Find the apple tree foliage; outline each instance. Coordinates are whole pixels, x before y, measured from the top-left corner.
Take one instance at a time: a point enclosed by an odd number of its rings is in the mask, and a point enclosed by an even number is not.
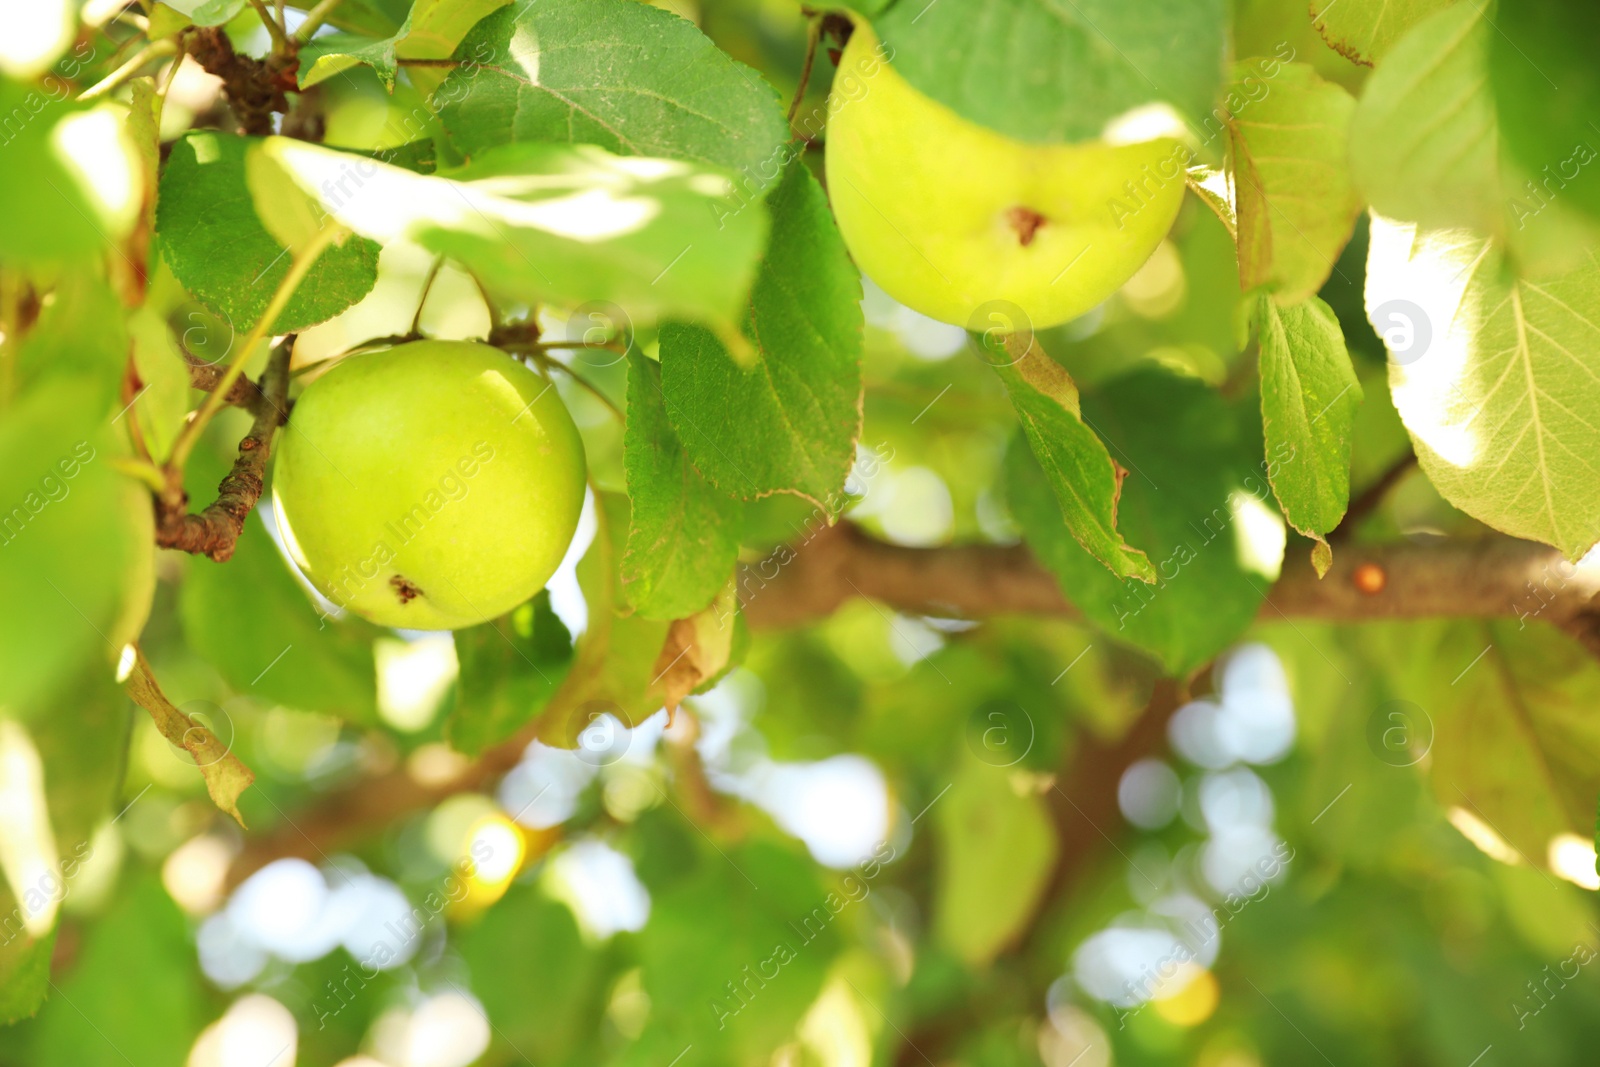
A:
[[[781,0],[136,0],[0,4],[0,1021],[0,1064],[628,1065],[883,1064],[1575,1064],[1600,1040],[1593,847],[1600,764],[1600,611],[1592,555],[1600,530],[1600,14],[1580,0],[848,0],[823,11]],[[291,565],[271,517],[271,448],[285,412],[326,360],[416,337],[485,339],[547,376],[583,432],[590,492],[576,544],[550,589],[501,617],[441,636],[384,630],[317,598]],[[1043,253],[1060,218],[1000,213],[1021,172],[1120,230],[1182,200],[1108,299],[1066,323],[1031,322],[1026,307],[944,324],[889,298],[855,263],[982,243],[950,230],[968,208],[1023,236],[958,275],[1076,283]],[[332,903],[315,913],[347,933],[293,952],[245,922],[252,873],[274,862],[323,888],[375,885],[417,923],[375,962]],[[906,249],[850,247],[830,205],[829,119],[872,102],[872,78],[837,64],[851,30],[874,33],[909,105],[890,123],[906,150],[862,153],[836,172],[870,184],[853,209]],[[276,1001],[280,1052],[239,1043],[254,994]],[[1116,174],[1105,146],[1162,136],[1176,151]],[[284,892],[253,914],[287,938],[297,897]],[[1227,878],[1238,854],[1272,863]]]

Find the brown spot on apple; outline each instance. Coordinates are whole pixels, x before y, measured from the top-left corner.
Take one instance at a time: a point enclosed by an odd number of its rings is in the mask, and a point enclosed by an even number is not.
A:
[[[1045,217],[1032,209],[1018,205],[1007,210],[1006,222],[1016,231],[1021,245],[1025,247],[1031,245],[1037,232],[1047,221]]]
[[[408,579],[397,573],[389,578],[389,584],[394,591],[398,600],[402,605],[410,603],[414,599],[424,595],[423,590]]]

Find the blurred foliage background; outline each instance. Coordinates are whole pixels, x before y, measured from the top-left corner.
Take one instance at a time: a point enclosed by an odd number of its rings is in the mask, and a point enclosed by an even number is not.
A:
[[[1285,556],[1310,550],[1273,512],[1240,523],[1238,558],[1183,593],[1181,635],[1124,641],[1107,595],[1079,606],[1100,625],[1036,617],[971,621],[903,613],[861,598],[801,629],[750,628],[741,664],[710,690],[628,727],[600,706],[576,708],[570,730],[463,777],[469,755],[495,751],[545,698],[535,661],[564,671],[598,604],[577,563],[613,534],[612,495],[625,491],[621,423],[602,398],[556,379],[584,434],[594,487],[577,540],[548,594],[501,622],[454,635],[388,632],[322,612],[286,561],[264,503],[226,565],[163,551],[142,646],[174,704],[213,730],[257,776],[240,801],[248,833],[215,810],[194,767],[98,667],[84,670],[27,723],[31,743],[0,729],[0,821],[24,826],[31,744],[61,857],[71,865],[55,930],[36,943],[15,881],[1,929],[4,983],[0,1062],[21,1066],[466,1067],[470,1064],[1064,1067],[1577,1064],[1600,1037],[1593,844],[1568,832],[1535,848],[1467,798],[1468,778],[1557,793],[1594,776],[1586,747],[1593,671],[1553,629],[1460,621],[1344,625],[1255,615]],[[1127,515],[1188,484],[1211,488],[1259,463],[1262,435],[1253,346],[1238,342],[1239,266],[1225,225],[1194,196],[1146,267],[1101,308],[1040,338],[1084,390],[1084,411],[1129,468]],[[865,416],[846,518],[901,546],[1015,542],[1028,524],[1013,410],[972,336],[904,308],[866,282]],[[1483,537],[1488,529],[1449,505],[1409,461],[1411,445],[1388,394],[1385,350],[1362,309],[1368,221],[1363,215],[1325,285],[1366,397],[1353,428],[1351,498],[1386,487],[1352,535],[1358,542]],[[789,97],[807,52],[807,19],[790,0],[665,3]],[[370,152],[412,143],[427,69],[401,71],[391,95],[374,69],[355,65],[318,86],[325,144]],[[431,271],[428,253],[396,246],[378,258],[372,296],[298,338],[296,368],[405,328]],[[1369,71],[1327,46],[1298,0],[1238,0],[1230,14],[1236,56],[1285,53],[1358,96]],[[136,346],[229,347],[235,325],[192,297],[159,260],[133,331]],[[116,585],[129,537],[75,525],[64,503],[58,537],[31,539],[25,550],[79,560],[85,588]],[[470,277],[447,266],[429,287],[418,323],[431,336],[483,337],[490,317]],[[813,535],[820,518],[803,500],[775,497],[743,505],[742,562]],[[159,137],[226,123],[216,81],[190,63],[173,72]],[[29,642],[34,603],[9,601],[3,658],[13,700],[58,649]],[[186,474],[196,500],[224,475],[250,418],[228,410],[210,427]],[[107,17],[91,32],[77,85],[91,85],[127,58],[132,23]],[[626,407],[628,362],[602,350],[564,356],[613,406]],[[189,402],[185,382],[152,375],[145,435],[170,434]],[[1531,714],[1547,742],[1533,766],[1497,715]],[[226,25],[241,52],[264,53],[266,32],[248,7]],[[800,113],[825,106],[824,59]],[[394,23],[405,7],[375,0],[360,7]],[[1570,716],[1547,730],[1541,699]],[[74,500],[115,493],[84,480]],[[36,432],[8,417],[0,438]],[[88,297],[71,326],[95,326]]]

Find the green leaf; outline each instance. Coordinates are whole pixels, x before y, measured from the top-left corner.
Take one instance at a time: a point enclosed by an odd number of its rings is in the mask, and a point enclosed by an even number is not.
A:
[[[840,943],[839,926],[847,921],[846,909],[867,907],[864,902],[822,885],[813,866],[790,851],[762,840],[702,853],[697,871],[665,888],[652,887],[651,919],[637,939],[643,986],[651,1001],[651,1028],[664,1043],[695,1044],[707,1062],[757,1063],[787,1039],[818,993]],[[728,986],[746,991],[737,998]]]
[[[626,607],[621,587],[620,565],[629,523],[629,502],[625,495],[601,492],[595,497],[597,528],[593,542],[577,566],[577,575],[588,613],[588,627],[580,639],[571,674],[574,684],[565,687],[559,706],[565,714],[558,719],[547,716],[538,729],[541,741],[570,748],[593,717],[587,713],[601,707],[629,727],[637,724],[661,708],[660,671],[655,665],[670,624],[645,618]]]
[[[246,0],[165,0],[167,6],[189,18],[197,26],[219,26],[229,22],[243,11],[246,5]]]
[[[1369,317],[1397,353],[1390,366],[1390,388],[1425,473],[1446,500],[1475,518],[1507,533],[1552,544],[1575,560],[1600,538],[1600,434],[1593,415],[1600,407],[1600,268],[1592,253],[1583,268],[1539,282],[1508,276],[1504,255],[1492,242],[1463,231],[1428,233],[1375,218],[1367,267],[1366,302]]]
[[[1587,130],[1586,139],[1563,144],[1557,155],[1521,166],[1504,147],[1517,133],[1509,124],[1545,126],[1525,108],[1499,117],[1490,83],[1492,42],[1503,33],[1476,5],[1462,3],[1422,21],[1397,44],[1391,58],[1368,79],[1351,127],[1351,168],[1358,185],[1379,215],[1417,223],[1424,230],[1466,227],[1502,241],[1525,274],[1557,274],[1582,266],[1600,237],[1600,222],[1576,208],[1584,202],[1582,168],[1596,158],[1600,135]],[[1541,98],[1536,109],[1558,106]]]
[[[1536,867],[1544,864],[1550,839],[1561,833],[1588,834],[1594,796],[1600,791],[1600,723],[1592,713],[1600,696],[1600,671],[1582,645],[1554,628],[1515,622],[1458,621],[1430,627],[1409,627],[1402,642],[1410,672],[1399,672],[1406,686],[1400,693],[1427,713],[1433,728],[1429,776],[1442,806],[1463,808],[1488,825]]]
[[[1590,4],[1551,4],[1506,0],[1498,6],[1497,32],[1489,38],[1489,74],[1504,143],[1540,189],[1540,194],[1581,204],[1591,216],[1600,216],[1600,181],[1579,171],[1593,163],[1600,147],[1600,75],[1594,61],[1594,42],[1600,39],[1600,9]]]
[[[934,807],[934,819],[939,835],[937,895],[934,904],[933,926],[938,939],[971,967],[985,967],[1026,922],[1047,882],[1057,852],[1055,835],[1045,801],[1036,793],[1019,794],[1011,782],[1011,772],[969,756],[962,760],[949,791]]]
[[[385,88],[392,91],[398,70],[396,47],[398,37],[375,39],[357,34],[335,33],[315,37],[299,50],[298,85],[304,90],[359,65],[365,65],[374,69]]]
[[[21,932],[0,945],[0,1024],[9,1026],[34,1015],[46,1001],[49,993],[50,963],[54,951],[57,928],[53,928],[46,936],[36,940]],[[0,906],[5,906],[7,916],[14,913],[16,903],[8,887],[0,887]]]
[[[1317,572],[1325,574],[1328,557],[1324,535],[1336,528],[1348,505],[1351,445],[1355,413],[1363,398],[1338,321],[1328,304],[1313,296],[1300,304],[1284,308],[1264,296],[1257,305],[1257,325],[1260,347],[1261,402],[1269,481],[1291,527],[1320,543]]]
[[[693,466],[666,414],[659,365],[636,352],[629,355],[627,423],[624,440],[625,466],[631,506],[627,546],[622,563],[623,591],[633,608],[646,617],[669,620],[687,617],[707,606],[726,583],[736,561],[743,515],[738,503],[709,484]]]
[[[1126,471],[1112,459],[1101,439],[1080,417],[1078,393],[1068,373],[1041,351],[1029,348],[1017,362],[995,366],[997,373],[1004,382],[1031,450],[1038,460],[1058,504],[1057,519],[1080,545],[1120,578],[1154,581],[1155,572],[1144,552],[1128,545],[1117,528],[1119,500]],[[1059,536],[1052,529],[1047,536]]]
[[[1474,4],[1462,3],[1424,19],[1396,43],[1385,63],[1367,80],[1350,127],[1350,167],[1357,184],[1375,211],[1385,216],[1417,222],[1427,229],[1463,225],[1494,233],[1503,215],[1498,178],[1497,125],[1492,98],[1485,84],[1489,29]]]
[[[173,144],[160,185],[155,224],[163,256],[177,278],[194,297],[227,319],[241,335],[258,321],[292,263],[287,249],[264,228],[251,196],[246,175],[246,154],[256,141],[210,131],[189,132]],[[378,245],[366,239],[353,239],[323,252],[274,324],[272,333],[289,333],[332,318],[364,297],[376,282]]]
[[[137,419],[152,456],[159,462],[165,460],[191,406],[191,379],[183,355],[179,350],[166,320],[147,304],[129,315],[128,328],[132,335],[132,349],[141,387],[130,416]]]
[[[444,726],[452,747],[471,756],[510,737],[547,703],[566,675],[573,655],[571,634],[551,608],[547,590],[502,618],[455,632],[455,643],[460,670],[455,704]]]
[[[618,154],[670,158],[742,175],[739,187],[759,193],[777,180],[790,130],[775,91],[755,72],[722,52],[693,24],[665,10],[627,0],[542,0],[501,9],[480,21],[455,54],[465,63],[448,77],[434,99],[446,135],[457,151],[470,158],[506,141],[591,142]]]
[[[1370,67],[1385,55],[1397,40],[1413,26],[1430,15],[1451,5],[1456,0],[1312,0],[1311,15],[1314,25],[1328,45],[1355,63]]]
[[[61,861],[68,866],[68,875],[85,860],[91,838],[97,826],[112,816],[122,787],[131,731],[132,707],[110,671],[88,673],[70,692],[59,699],[53,713],[38,717],[27,724],[44,769],[46,799]]]
[[[122,112],[110,104],[86,111],[58,102],[40,88],[19,84],[0,76],[0,115],[7,116],[0,135],[6,161],[0,176],[0,264],[44,264],[88,261],[107,251],[132,229],[143,192],[139,156],[121,124]]]
[[[189,753],[203,777],[207,791],[217,808],[233,817],[242,828],[245,824],[238,808],[238,797],[254,782],[254,773],[230,750],[231,740],[226,741],[172,704],[162,691],[148,663],[141,652],[136,651],[134,663],[125,683],[128,696],[150,715],[158,730],[167,741]]]
[[[461,934],[457,947],[473,978],[473,989],[500,1038],[516,1055],[537,1063],[572,1062],[573,1053],[589,1039],[604,1010],[603,956],[583,940],[570,908],[549,898],[535,886],[516,885],[475,924]]]
[[[1348,164],[1348,128],[1356,102],[1343,87],[1321,79],[1309,65],[1292,63],[1280,65],[1264,96],[1252,100],[1229,119],[1228,130],[1234,176],[1241,283],[1245,290],[1266,285],[1281,304],[1295,304],[1315,294],[1332,272],[1363,205],[1353,186]],[[1236,92],[1261,83],[1255,66],[1242,63],[1235,66]]]
[[[505,4],[505,0],[419,0],[411,6],[404,22],[392,33],[377,35],[369,32],[324,34],[315,37],[299,50],[298,83],[303,90],[361,64],[372,67],[387,90],[393,91],[400,58],[448,58],[469,30],[486,15]],[[420,69],[412,70],[414,82],[419,75],[428,79],[430,91],[445,76]]]
[[[1251,624],[1281,561],[1281,546],[1263,538],[1275,520],[1262,501],[1271,490],[1257,469],[1232,412],[1216,393],[1196,381],[1149,368],[1123,376],[1084,399],[1084,416],[1132,471],[1123,486],[1119,524],[1136,542],[1147,545],[1156,579],[1154,583],[1118,578],[1064,533],[1060,509],[1043,473],[1015,443],[1007,459],[1008,500],[1029,544],[1057,578],[1065,595],[1108,635],[1155,653],[1169,673],[1181,676],[1209,661]]]
[[[336,621],[318,611],[272,542],[258,515],[248,517],[234,556],[226,565],[199,558],[191,560],[180,594],[179,607],[190,646],[214,666],[233,690],[300,710],[332,713],[356,722],[373,722],[376,714],[376,667],[371,643],[378,630],[356,619]]]
[[[905,1],[892,6],[874,25],[900,73],[917,89],[972,121],[1025,141],[1064,142],[1098,138],[1111,120],[1145,104],[1168,103],[1197,129],[1204,127],[1223,79],[1229,9],[1219,0],[1152,0],[1134,5],[1120,0],[1079,0],[1065,5],[1042,0],[939,0],[935,3]]]
[[[616,157],[594,147],[536,144],[509,145],[483,155],[468,166],[427,175],[299,141],[274,136],[260,145],[334,220],[384,244],[404,238],[462,263],[495,294],[515,303],[541,298],[573,305],[599,300],[616,302],[638,317],[670,314],[716,322],[731,322],[743,303],[766,230],[761,212],[730,213],[718,227],[718,211],[730,187],[726,178],[679,163]]]
[[[92,274],[80,271],[65,273],[52,293],[52,298],[22,342],[17,354],[17,368],[22,387],[53,377],[77,376],[93,393],[85,399],[90,409],[112,416],[121,408],[120,394],[129,351],[129,334],[124,322],[124,308],[108,285]]]
[[[42,712],[60,688],[90,670],[108,671],[142,625],[154,587],[153,519],[148,492],[111,466],[120,449],[102,406],[106,383],[96,375],[62,374],[49,376],[12,404],[0,422],[0,602],[18,609],[0,612],[0,648],[5,648],[7,669],[0,671],[0,706],[25,719]]]
[[[817,182],[802,163],[794,163],[767,201],[772,217],[771,241],[754,286],[742,331],[759,352],[753,366],[739,366],[720,339],[704,328],[665,324],[660,333],[662,387],[666,410],[693,464],[710,483],[731,496],[747,500],[781,492],[799,495],[836,514],[843,505],[842,488],[851,466],[862,417],[862,339],[861,286]]]
[[[142,874],[119,886],[111,909],[88,930],[73,966],[58,980],[59,994],[52,997],[31,1027],[32,1054],[27,1061],[42,1067],[125,1067],[129,1064],[183,1064],[203,1020],[204,1000],[194,962],[194,950],[186,920],[156,878]],[[130,961],[137,961],[138,980],[130,980]]]

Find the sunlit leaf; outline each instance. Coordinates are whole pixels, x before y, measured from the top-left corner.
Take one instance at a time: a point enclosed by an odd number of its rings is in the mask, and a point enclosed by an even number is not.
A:
[[[269,138],[260,148],[333,219],[382,244],[405,238],[460,262],[492,291],[511,302],[541,297],[573,305],[595,300],[613,301],[639,317],[670,314],[719,323],[733,320],[743,299],[766,230],[761,211],[738,212],[718,226],[717,209],[732,188],[724,177],[679,162],[615,157],[596,147],[537,144],[509,145],[477,157],[471,165],[430,175],[286,138]]]
[[[1428,16],[1452,4],[1456,0],[1315,0],[1311,6],[1311,16],[1318,31],[1329,45],[1355,63],[1370,66],[1383,57],[1394,43],[1410,28]]]
[[[1362,207],[1349,174],[1347,135],[1355,101],[1343,87],[1322,80],[1309,65],[1293,63],[1279,66],[1263,97],[1252,99],[1230,118],[1228,130],[1235,186],[1241,282],[1245,290],[1266,285],[1281,304],[1293,304],[1312,296],[1329,276]],[[1242,63],[1235,67],[1236,81],[1256,77],[1253,67]]]
[[[1551,543],[1576,560],[1600,538],[1600,477],[1593,458],[1600,454],[1600,430],[1593,425],[1600,406],[1600,364],[1593,355],[1600,340],[1600,264],[1591,255],[1586,266],[1558,277],[1533,281],[1509,276],[1505,256],[1492,242],[1463,231],[1423,233],[1412,227],[1374,219],[1365,295],[1369,317],[1390,344],[1390,388],[1424,471],[1443,496],[1459,509],[1507,533]]]
[[[212,131],[192,132],[173,144],[161,181],[156,221],[163,256],[180,282],[193,296],[224,316],[239,335],[249,330],[265,311],[276,288],[289,271],[292,259],[288,249],[262,226],[247,183],[245,162],[252,141]],[[357,239],[324,251],[273,326],[273,332],[290,332],[331,318],[366,295],[375,283],[378,247],[369,240]]]
[[[1014,444],[1007,460],[1008,501],[1032,548],[1055,574],[1064,594],[1109,636],[1155,653],[1169,672],[1181,675],[1210,660],[1249,626],[1282,559],[1282,527],[1265,502],[1271,492],[1262,463],[1236,424],[1237,417],[1212,390],[1195,381],[1151,369],[1124,376],[1084,399],[1084,416],[1128,467],[1118,511],[1118,527],[1147,548],[1155,582],[1118,578],[1066,534],[1059,505],[1042,471],[1025,450]]]
[[[1257,306],[1263,422],[1269,480],[1290,524],[1300,532],[1321,542],[1320,553],[1326,553],[1324,536],[1338,525],[1348,504],[1351,440],[1355,413],[1363,395],[1352,366],[1337,319],[1329,307],[1315,296],[1289,308],[1264,297]],[[1319,572],[1326,571],[1326,556],[1317,555]]]
[[[1103,442],[1081,418],[1077,390],[1068,373],[1033,345],[1031,338],[1023,343],[1025,354],[1014,363],[1002,363],[996,369],[1007,389],[1027,440],[1057,502],[1066,532],[1118,577],[1152,581],[1155,573],[1145,552],[1128,544],[1117,528],[1119,500],[1127,471],[1112,459]]]

